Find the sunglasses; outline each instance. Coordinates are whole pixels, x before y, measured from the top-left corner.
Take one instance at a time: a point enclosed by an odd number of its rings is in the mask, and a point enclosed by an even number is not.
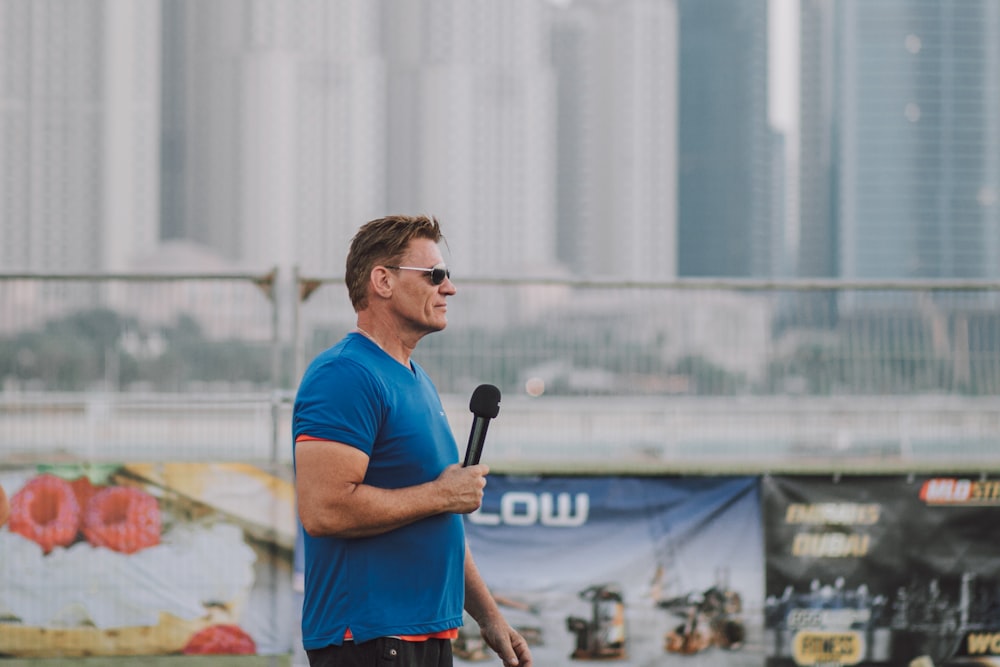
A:
[[[429,268],[402,266],[397,266],[385,265],[386,269],[406,270],[419,271],[429,273],[432,284],[436,286],[442,284],[445,279],[450,279],[450,271],[446,265],[442,263]]]

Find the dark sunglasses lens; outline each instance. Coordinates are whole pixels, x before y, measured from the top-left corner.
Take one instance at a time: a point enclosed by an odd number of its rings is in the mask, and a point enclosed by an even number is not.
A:
[[[432,267],[431,277],[433,285],[440,285],[446,278],[450,278],[450,271],[445,267]]]

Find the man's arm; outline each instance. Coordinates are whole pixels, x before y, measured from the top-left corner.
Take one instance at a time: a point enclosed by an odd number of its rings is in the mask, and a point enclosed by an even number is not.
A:
[[[503,662],[504,667],[532,667],[532,657],[526,640],[507,622],[481,576],[467,545],[465,561],[465,608],[478,624],[484,641],[496,652]]]
[[[448,467],[433,481],[411,487],[396,489],[381,489],[363,483],[369,459],[365,453],[354,447],[338,442],[306,440],[297,443],[295,452],[296,488],[299,517],[306,532],[313,536],[329,535],[352,538],[381,534],[429,516],[444,513],[470,513],[481,505],[488,467],[482,464],[463,468],[457,464]]]

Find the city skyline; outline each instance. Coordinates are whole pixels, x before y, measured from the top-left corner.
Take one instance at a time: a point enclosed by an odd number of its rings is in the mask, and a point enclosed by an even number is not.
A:
[[[808,0],[803,2],[801,135],[803,142],[800,198],[803,239],[800,263],[814,274],[855,279],[916,278],[995,278],[1000,276],[1000,213],[997,202],[1000,172],[1000,5],[992,1],[953,3],[878,0],[873,2]]]
[[[1,0],[0,66],[4,75],[0,171],[0,269],[134,271],[174,245],[169,256],[197,268],[295,266],[312,273],[337,274],[350,235],[363,221],[391,212],[423,212],[441,217],[458,275],[522,275],[661,280],[697,275],[743,277],[995,277],[1000,272],[995,145],[998,100],[997,7],[973,2],[960,12],[890,0],[865,4],[803,0],[685,0],[460,2],[453,0],[252,3],[232,0],[208,4],[183,0],[130,3]],[[939,89],[939,97],[955,106],[982,99],[983,160],[975,177],[976,221],[960,222],[945,204],[919,212],[925,235],[953,253],[925,256],[935,266],[913,271],[911,259],[882,252],[875,271],[861,261],[874,245],[859,239],[890,217],[900,220],[892,238],[904,238],[919,191],[883,200],[886,213],[860,221],[848,141],[845,107],[858,97],[840,55],[874,40],[901,51],[925,43],[918,69],[886,69],[887,80],[902,82],[913,73],[949,72],[947,61],[931,62],[935,33],[979,42],[977,80]],[[925,102],[923,117],[903,103],[898,122],[959,140],[958,126],[938,123]],[[942,152],[938,202],[970,171]],[[884,32],[865,32],[849,16],[882,11]],[[961,34],[935,25],[958,25],[971,15],[983,19]]]

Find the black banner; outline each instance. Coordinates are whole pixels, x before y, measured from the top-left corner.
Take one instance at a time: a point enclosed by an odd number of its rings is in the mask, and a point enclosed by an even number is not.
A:
[[[765,650],[769,665],[900,665],[911,667],[1000,663],[1000,545],[993,532],[1000,518],[1000,480],[953,477],[856,477],[848,478],[812,477],[766,477],[761,484],[766,557]]]

